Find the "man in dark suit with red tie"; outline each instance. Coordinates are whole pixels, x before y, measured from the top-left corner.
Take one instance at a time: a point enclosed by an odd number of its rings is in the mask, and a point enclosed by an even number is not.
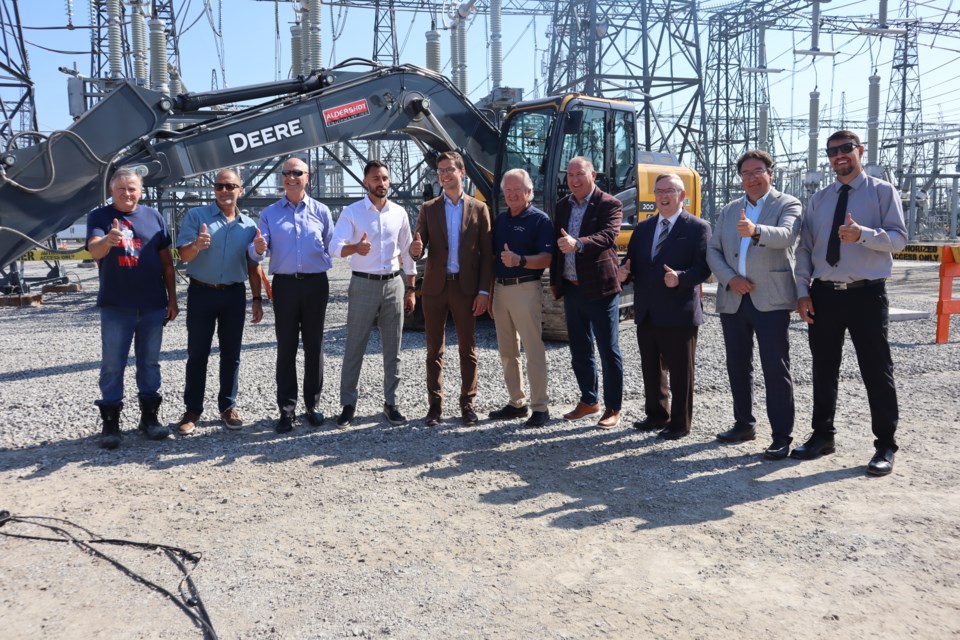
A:
[[[699,286],[711,273],[706,259],[711,230],[708,224],[683,209],[686,194],[681,177],[669,173],[658,176],[655,182],[655,196],[659,214],[642,221],[633,232],[624,262],[618,273],[620,283],[634,280],[634,308],[645,393],[645,419],[634,423],[634,428],[643,431],[657,430],[659,439],[675,440],[687,436],[691,430],[695,359],[698,328],[704,321]],[[672,406],[668,394],[667,376],[668,372]]]
[[[619,348],[619,304],[621,287],[618,282],[616,244],[622,219],[622,203],[595,186],[596,173],[590,160],[581,156],[570,159],[567,171],[567,181],[571,194],[557,204],[555,211],[554,253],[550,270],[551,291],[555,299],[564,298],[564,311],[567,325],[572,365],[580,391],[580,400],[574,409],[563,416],[567,420],[577,420],[600,415],[597,426],[606,430],[619,425],[622,401],[623,379],[622,357]],[[594,352],[594,336],[602,365],[604,410],[601,416],[598,391],[598,375]]]
[[[461,155],[456,152],[445,152],[438,155],[437,166],[438,176],[444,191],[442,195],[423,204],[416,225],[416,232],[409,251],[411,257],[417,261],[426,249],[427,255],[422,287],[422,299],[427,347],[427,366],[428,412],[424,420],[425,426],[439,425],[442,413],[442,373],[446,317],[451,313],[456,327],[460,359],[461,389],[459,400],[462,422],[468,426],[478,422],[474,404],[478,382],[478,360],[475,338],[476,317],[486,312],[493,280],[493,254],[490,212],[484,203],[463,193],[462,186],[465,168]]]

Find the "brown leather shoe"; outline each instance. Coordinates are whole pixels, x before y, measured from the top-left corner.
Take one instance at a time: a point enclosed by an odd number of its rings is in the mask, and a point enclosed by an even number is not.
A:
[[[440,424],[442,412],[440,405],[431,405],[424,419],[424,426],[436,426]]]
[[[199,414],[189,411],[185,411],[181,419],[178,423],[177,427],[179,435],[187,435],[192,433],[195,429],[196,425],[200,418]]]
[[[243,422],[235,407],[224,411],[220,415],[224,424],[228,429],[235,430],[242,428]]]
[[[479,419],[474,409],[470,406],[462,407],[461,414],[461,419],[463,424],[469,426],[474,425],[478,423]]]
[[[620,411],[607,408],[604,412],[597,424],[598,427],[602,429],[611,429],[617,427],[620,421]]]
[[[601,409],[599,404],[586,404],[580,401],[573,410],[563,415],[564,420],[573,421],[595,416],[600,415]]]

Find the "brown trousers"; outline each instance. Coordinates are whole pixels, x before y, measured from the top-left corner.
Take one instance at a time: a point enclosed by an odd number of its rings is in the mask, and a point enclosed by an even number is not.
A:
[[[452,315],[457,334],[461,377],[460,408],[472,407],[478,386],[478,360],[475,339],[475,328],[476,320],[472,312],[474,296],[463,292],[458,281],[447,280],[441,295],[422,295],[427,354],[426,364],[428,399],[430,406],[442,406],[443,400],[442,378],[443,358],[445,347],[445,329],[448,312]]]

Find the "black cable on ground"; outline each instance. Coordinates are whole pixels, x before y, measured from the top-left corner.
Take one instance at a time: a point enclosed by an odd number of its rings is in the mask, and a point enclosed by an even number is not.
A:
[[[55,533],[58,537],[52,537],[15,533],[0,530],[0,535],[20,539],[72,543],[84,551],[111,564],[133,580],[165,596],[179,608],[202,632],[205,640],[217,640],[217,635],[191,575],[201,560],[203,554],[163,544],[103,538],[82,526],[65,519],[40,516],[15,516],[3,509],[0,513],[0,529],[9,523],[17,523],[41,528]],[[93,547],[94,544],[126,546],[147,550],[161,549],[183,575],[178,585],[179,596],[135,572],[117,560]],[[80,531],[90,539],[85,540],[78,538],[74,533],[59,525],[65,525]]]

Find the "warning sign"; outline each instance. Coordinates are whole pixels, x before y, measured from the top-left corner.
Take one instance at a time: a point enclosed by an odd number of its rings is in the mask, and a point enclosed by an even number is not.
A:
[[[361,99],[347,104],[323,110],[322,112],[325,124],[329,127],[350,120],[369,115],[369,109],[366,99]]]
[[[908,244],[902,251],[893,255],[894,260],[908,260],[930,262],[939,262],[941,257],[941,247],[944,245],[932,244]]]

